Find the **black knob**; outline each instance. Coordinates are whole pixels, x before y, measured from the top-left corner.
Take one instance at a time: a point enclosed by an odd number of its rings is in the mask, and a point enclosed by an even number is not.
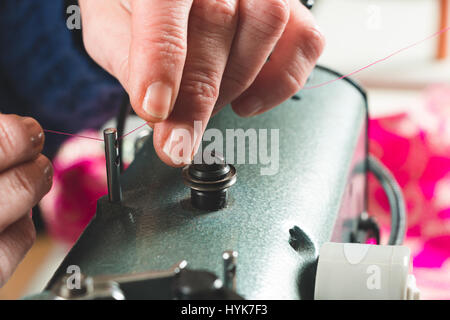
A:
[[[204,210],[219,210],[226,206],[228,195],[228,188],[232,186],[236,181],[236,170],[234,166],[225,163],[224,158],[214,152],[213,152],[210,159],[208,159],[207,163],[191,164],[183,169],[183,178],[186,185],[191,188],[191,202],[194,207]]]
[[[306,6],[309,10],[310,9],[314,6],[314,0],[301,0],[302,4]]]

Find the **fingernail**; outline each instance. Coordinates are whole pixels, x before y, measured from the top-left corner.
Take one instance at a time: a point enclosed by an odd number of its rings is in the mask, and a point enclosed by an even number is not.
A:
[[[47,181],[48,182],[50,183],[53,179],[53,168],[51,164],[48,164],[44,169],[44,175]]]
[[[202,129],[201,125],[194,125],[194,133],[192,137],[192,128],[182,127],[173,128],[165,143],[163,148],[163,152],[168,156],[175,165],[185,165],[191,163],[195,152],[198,146],[197,145],[202,133]]]
[[[52,164],[45,156],[41,155],[37,157],[37,163],[40,168],[42,171],[43,180],[47,186],[52,184],[53,176],[53,168]]]
[[[42,143],[44,138],[44,134],[41,127],[37,122],[37,121],[31,118],[27,117],[23,119],[23,121],[27,128],[28,132],[30,136],[30,140],[32,144],[33,147],[37,147],[41,146]]]
[[[262,110],[264,106],[263,102],[259,97],[255,96],[248,96],[239,101],[239,115],[243,116],[244,117],[250,117],[256,114]]]
[[[164,120],[168,117],[171,108],[173,91],[171,87],[164,83],[160,82],[155,82],[148,87],[143,101],[143,110],[150,116],[157,119]]]

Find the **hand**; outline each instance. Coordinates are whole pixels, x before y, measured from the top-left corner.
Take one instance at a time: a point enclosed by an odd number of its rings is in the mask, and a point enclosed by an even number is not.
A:
[[[0,287],[6,282],[34,242],[35,236],[35,231],[31,216],[30,211],[51,188],[53,171],[50,161],[40,153],[44,143],[44,135],[41,127],[33,118],[24,118],[14,115],[8,115],[0,114]]]
[[[154,141],[155,149],[162,160],[170,165],[179,165],[190,161],[198,148],[204,130],[211,115],[230,102],[234,111],[241,116],[247,117],[267,111],[294,95],[305,83],[324,47],[324,40],[317,28],[310,12],[297,0],[84,0],[80,0],[85,48],[94,60],[119,80],[130,96],[131,103],[136,113],[145,120],[155,124]],[[177,143],[173,129],[185,129],[195,138],[185,155],[173,146]],[[201,121],[201,131],[194,133],[194,121]]]

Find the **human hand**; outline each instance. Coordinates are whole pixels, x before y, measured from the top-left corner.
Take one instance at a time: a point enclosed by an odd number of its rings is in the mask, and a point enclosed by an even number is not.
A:
[[[8,115],[0,114],[0,287],[6,283],[16,267],[23,258],[34,242],[35,236],[35,231],[31,216],[30,211],[51,188],[53,171],[50,161],[44,156],[40,154],[44,143],[44,133],[37,121],[31,118],[25,118],[14,115]]]
[[[324,47],[324,40],[317,28],[310,12],[297,0],[80,0],[83,23],[83,37],[87,51],[95,61],[119,80],[129,95],[134,110],[140,117],[154,124],[154,146],[161,159],[169,165],[181,165],[191,161],[201,141],[201,137],[211,115],[230,102],[237,115],[246,117],[262,113],[285,101],[302,88]],[[174,133],[177,129],[187,130],[192,138],[187,151],[174,148],[178,138]],[[201,121],[201,132],[194,132],[194,121]]]

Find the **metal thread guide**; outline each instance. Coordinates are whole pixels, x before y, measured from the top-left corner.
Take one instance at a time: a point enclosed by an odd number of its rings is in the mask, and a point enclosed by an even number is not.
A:
[[[116,128],[109,128],[104,130],[105,151],[107,174],[108,196],[110,203],[118,203],[122,202],[122,190],[120,180],[120,161],[118,145],[118,136]]]

